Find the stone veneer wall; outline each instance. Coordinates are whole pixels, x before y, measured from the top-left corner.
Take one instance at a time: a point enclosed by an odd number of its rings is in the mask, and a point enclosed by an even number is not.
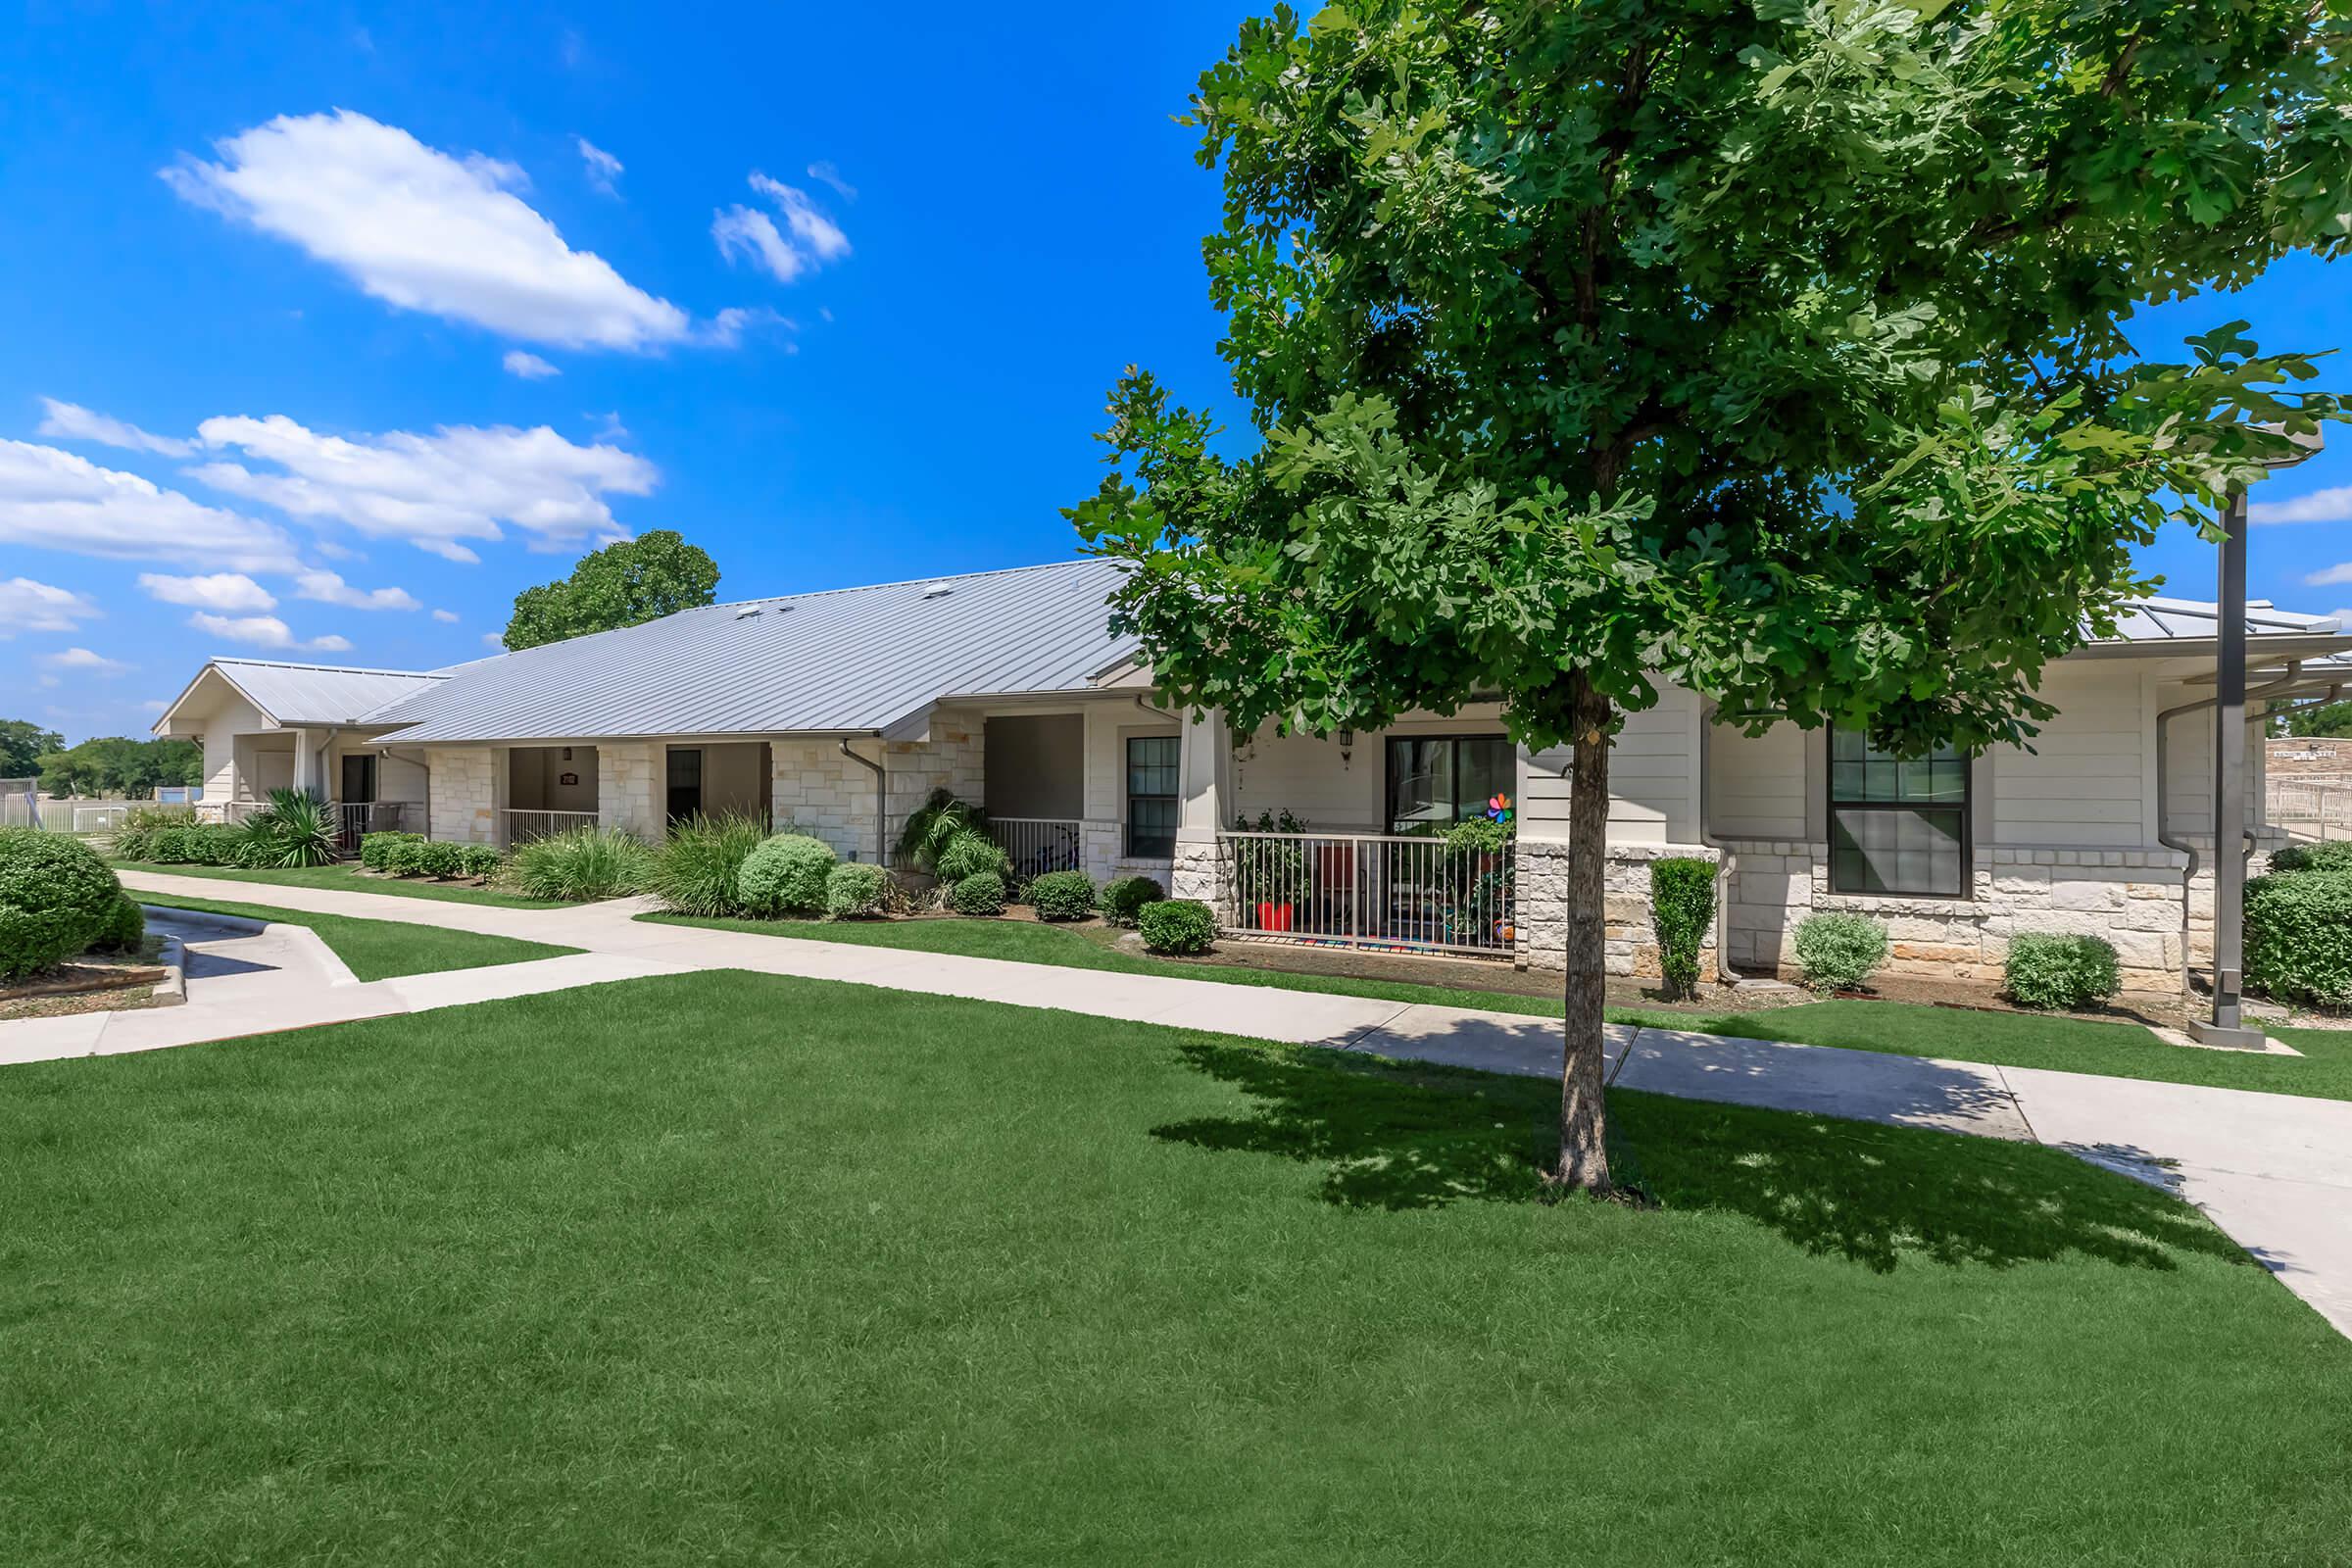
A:
[[[653,742],[607,742],[598,746],[598,810],[600,826],[626,831],[650,842],[662,837],[666,808],[663,748]]]
[[[1169,898],[1199,900],[1208,904],[1212,910],[1223,910],[1224,861],[1215,843],[1190,842],[1180,839],[1175,844],[1167,883]]]
[[[1951,900],[1832,894],[1828,888],[1827,845],[1819,842],[1752,841],[1732,847],[1730,961],[1745,971],[1794,975],[1793,930],[1804,916],[1823,909],[1863,913],[1885,921],[1891,942],[1887,972],[1995,983],[2002,977],[2009,940],[2020,933],[2093,934],[2116,946],[2127,990],[2177,990],[2181,964],[2183,857],[2168,850],[1981,848],[1976,853],[1970,900]],[[2210,954],[2213,885],[2207,872],[2188,896],[2191,956]]]
[[[1605,873],[1605,969],[1610,975],[1655,977],[1661,974],[1658,950],[1650,923],[1649,867],[1653,860],[1672,858],[1718,860],[1718,852],[1703,845],[1621,844],[1610,847]],[[1564,841],[1521,838],[1519,842],[1515,885],[1516,960],[1525,968],[1558,971],[1564,968],[1567,932],[1566,887],[1570,847]],[[1716,923],[1711,922],[1701,941],[1701,975],[1712,975]]]
[[[434,840],[457,843],[493,844],[497,842],[497,766],[504,754],[487,748],[427,750],[427,831]]]
[[[824,841],[845,858],[873,861],[875,841],[875,781],[870,768],[844,755],[835,741],[778,741],[771,745],[772,806],[777,830],[797,829]],[[985,752],[980,721],[965,714],[938,713],[926,742],[889,742],[884,749],[889,832],[894,840],[899,826],[936,788],[945,787],[965,801],[977,803],[983,798]],[[870,758],[872,742],[853,743]]]

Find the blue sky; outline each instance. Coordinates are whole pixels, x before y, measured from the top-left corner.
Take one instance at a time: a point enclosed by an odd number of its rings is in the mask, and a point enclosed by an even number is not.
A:
[[[519,588],[560,575],[577,553],[617,532],[675,526],[714,554],[730,598],[1052,560],[1073,544],[1059,512],[1096,484],[1102,392],[1126,363],[1151,365],[1185,397],[1230,408],[1198,254],[1218,194],[1173,116],[1246,12],[1241,6],[906,8],[883,27],[858,8],[441,7],[167,8],[34,4],[0,24],[0,710],[81,735],[137,732],[210,653],[424,668],[480,655]],[[2352,607],[2352,586],[2305,581],[2352,559],[2352,439],[2268,488],[2316,519],[2263,527],[2254,544],[2254,592],[2302,609]],[[2182,333],[2246,317],[2266,347],[2352,343],[2345,270],[2297,261],[2237,296],[2165,307],[2135,334],[2149,351],[2174,355]],[[2181,596],[2211,596],[2211,549],[2182,537],[2149,555]]]

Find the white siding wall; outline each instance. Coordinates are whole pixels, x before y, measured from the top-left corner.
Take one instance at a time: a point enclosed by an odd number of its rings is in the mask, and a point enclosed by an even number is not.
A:
[[[1750,737],[1734,728],[1718,724],[1708,739],[1715,833],[1724,838],[1793,840],[1808,836],[1808,749],[1821,745],[1821,731],[1808,732],[1783,722],[1758,737]]]
[[[1995,845],[2122,848],[2145,843],[2146,742],[2140,670],[2130,662],[2114,661],[2050,671],[2040,693],[2060,710],[2034,740],[2031,749],[2000,747],[1981,758],[1973,773],[1978,794],[1991,791],[1990,842]]]
[[[269,727],[263,715],[242,698],[227,697],[220,708],[203,720],[204,792],[206,801],[217,802],[256,795],[251,779],[242,792],[237,788],[239,742]]]
[[[1697,832],[1696,699],[1687,690],[1666,686],[1653,708],[1627,715],[1613,745],[1610,760],[1609,837],[1612,843],[1649,845],[1693,843]],[[1522,837],[1565,840],[1567,836],[1570,748],[1562,747],[1536,754],[1522,753],[1520,771],[1520,821]]]
[[[1386,738],[1390,736],[1502,735],[1498,705],[1469,705],[1452,717],[1416,713],[1381,732],[1360,732],[1347,761],[1336,739],[1277,734],[1268,726],[1234,756],[1235,801],[1218,826],[1229,829],[1236,811],[1254,819],[1262,812],[1290,810],[1315,831],[1380,833],[1386,826]]]

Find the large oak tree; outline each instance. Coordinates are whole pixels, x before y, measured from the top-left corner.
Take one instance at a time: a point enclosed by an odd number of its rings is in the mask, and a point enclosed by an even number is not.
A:
[[[1203,247],[1227,361],[1258,440],[1236,458],[1208,420],[1132,368],[1111,396],[1113,475],[1072,514],[1093,551],[1134,563],[1115,613],[1145,638],[1165,691],[1195,708],[1319,733],[1495,696],[1520,742],[1573,747],[1560,1182],[1606,1190],[1601,1095],[1602,885],[1609,735],[1669,678],[1741,723],[1853,724],[1895,751],[2027,741],[2051,710],[2034,694],[2041,671],[2144,591],[2131,552],[2174,516],[2210,530],[2219,499],[2281,442],[2250,425],[2332,417],[2332,399],[2279,390],[2312,376],[2310,360],[2214,333],[2180,365],[2148,362],[2126,333],[2135,304],[2245,281],[2289,249],[2341,250],[2352,222],[2352,132],[2342,73],[2346,0],[1508,0],[1439,7],[1348,0],[1304,22],[1287,9],[1250,24],[1200,82],[1190,118],[1224,187],[1224,224]]]

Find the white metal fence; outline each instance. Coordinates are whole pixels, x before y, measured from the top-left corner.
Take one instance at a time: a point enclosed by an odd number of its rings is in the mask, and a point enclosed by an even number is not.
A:
[[[1515,948],[1514,857],[1508,846],[1498,851],[1453,851],[1436,837],[1236,832],[1219,834],[1224,898],[1218,923],[1232,935],[1288,939],[1336,945],[1508,955]]]
[[[2338,778],[2315,779],[2272,778],[2267,783],[2266,821],[2297,838],[2321,840],[2352,838],[2352,779]]]
[[[1050,872],[1081,868],[1083,864],[1082,823],[1074,819],[989,817],[988,832],[1012,859],[1014,882],[1021,885]]]
[[[529,808],[502,808],[506,843],[511,846],[528,843],[575,828],[597,826],[599,814],[595,811],[556,810]]]

